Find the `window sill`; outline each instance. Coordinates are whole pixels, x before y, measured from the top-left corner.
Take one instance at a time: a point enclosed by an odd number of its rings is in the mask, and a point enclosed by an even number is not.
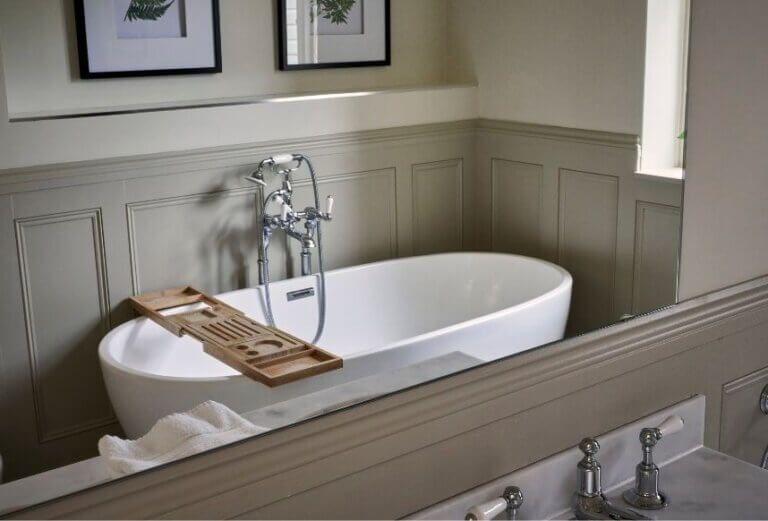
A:
[[[635,176],[652,180],[666,181],[668,182],[681,183],[684,178],[684,168],[657,168],[655,169],[647,169],[636,171]]]

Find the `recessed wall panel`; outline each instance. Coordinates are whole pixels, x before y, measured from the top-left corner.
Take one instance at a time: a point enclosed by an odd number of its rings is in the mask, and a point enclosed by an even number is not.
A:
[[[335,201],[333,221],[322,225],[324,262],[327,270],[397,257],[397,218],[395,180],[395,168],[378,170],[330,176],[319,180],[319,192],[321,209],[325,208],[327,195],[333,195]],[[295,182],[294,207],[301,209],[314,203],[311,185],[308,181]],[[297,241],[289,239],[289,255],[292,255],[294,273],[298,274],[300,246]],[[313,270],[317,270],[316,249],[313,253]]]
[[[636,207],[636,230],[634,254],[633,301],[632,307],[634,314],[646,312],[675,303],[677,284],[677,276],[679,253],[681,217],[680,208],[642,201],[638,201]]]
[[[463,161],[459,159],[413,165],[412,171],[413,237],[414,254],[425,254],[460,250],[462,246],[462,195]]]
[[[216,293],[258,284],[254,276],[257,271],[255,209],[254,191],[250,189],[236,189],[227,191],[129,203],[127,209],[134,293],[139,293],[177,286],[192,285],[207,291]],[[269,250],[278,269],[282,264],[283,254],[278,240]],[[285,271],[278,271],[275,276],[282,276]]]
[[[97,355],[98,343],[110,327],[106,267],[100,209],[20,219],[16,221],[17,243],[21,270],[25,318],[39,441],[44,442],[110,423],[114,420],[102,378]]]
[[[569,325],[570,332],[586,331],[615,321],[614,309],[619,180],[616,176],[562,169],[559,175],[559,218],[558,245],[559,263],[570,272],[574,279]]]
[[[542,207],[543,165],[498,159],[493,159],[492,164],[492,249],[496,251],[541,257],[541,245],[540,224]]]

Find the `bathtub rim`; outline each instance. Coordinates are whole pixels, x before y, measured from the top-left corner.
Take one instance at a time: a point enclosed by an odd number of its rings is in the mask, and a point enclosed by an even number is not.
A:
[[[499,252],[465,251],[421,255],[384,260],[326,271],[326,276],[343,272],[350,272],[368,269],[384,264],[402,263],[430,257],[467,256],[476,256],[517,258],[548,266],[554,269],[563,277],[554,288],[536,297],[503,309],[428,332],[406,338],[382,347],[372,348],[357,352],[342,359],[349,360],[376,352],[397,348],[416,341],[421,341],[468,327],[475,326],[499,318],[516,311],[530,307],[564,292],[572,290],[572,275],[561,266],[546,260],[523,255]],[[237,381],[244,381],[249,378],[241,373],[217,376],[176,376],[160,375],[136,369],[121,362],[113,356],[108,345],[109,339],[126,329],[152,320],[146,317],[137,317],[118,326],[107,333],[100,341],[97,351],[102,368],[106,365],[112,370],[136,377],[162,382],[206,383]],[[222,293],[218,295],[249,291],[261,292],[262,285],[245,288]],[[526,351],[554,344],[564,339],[530,348]],[[514,353],[496,360],[501,360],[520,353]],[[330,352],[334,351],[324,348]]]

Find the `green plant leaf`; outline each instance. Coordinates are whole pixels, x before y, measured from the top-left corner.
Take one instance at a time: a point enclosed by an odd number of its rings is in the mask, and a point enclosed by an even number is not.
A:
[[[687,131],[683,130],[677,137],[677,139],[682,140],[686,139]]]
[[[132,0],[127,10],[124,20],[133,22],[138,20],[151,21],[156,21],[163,17],[167,11],[175,1],[175,0],[144,0]]]
[[[316,7],[317,15],[332,22],[337,25],[348,23],[348,17],[349,13],[354,6],[357,0],[312,0]],[[314,21],[314,9],[311,12],[311,20]]]

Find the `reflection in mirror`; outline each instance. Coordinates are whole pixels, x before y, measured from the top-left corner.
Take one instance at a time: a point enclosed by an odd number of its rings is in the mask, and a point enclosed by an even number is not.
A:
[[[280,52],[280,69],[287,70],[329,68],[338,67],[388,65],[390,61],[390,0],[279,0],[277,9]]]
[[[400,126],[389,121],[361,126],[369,131],[307,137],[301,128],[278,146],[264,144],[196,151],[204,166],[191,166],[186,155],[136,159],[128,174],[96,162],[92,170],[120,177],[118,189],[78,185],[27,193],[13,200],[15,238],[2,249],[20,269],[13,334],[3,344],[4,410],[18,409],[17,424],[0,432],[4,485],[0,486],[0,514],[380,397],[624,320],[675,303],[681,215],[688,12],[686,0],[554,2],[550,0],[493,3],[479,11],[472,0],[393,2],[392,39],[413,44],[414,33],[450,45],[453,61],[444,62],[440,44],[424,67],[367,69],[357,76],[339,70],[338,87],[386,91],[369,97],[274,104],[269,126],[287,114],[315,112],[353,124],[362,108],[382,104]],[[374,23],[389,31],[385,0],[281,0],[279,18],[284,68],[324,63],[388,61],[384,32],[373,54],[352,59],[300,44],[300,34],[335,43],[371,30]],[[29,3],[13,0],[0,7],[0,30],[9,110],[22,103],[23,85],[40,74],[21,64],[32,43],[9,20],[32,19]],[[439,104],[435,76],[456,85],[471,83],[473,118],[413,126],[411,93],[395,90],[414,78]],[[223,2],[222,32],[237,30],[235,8]],[[302,29],[299,9],[313,9],[309,26]],[[51,23],[70,14],[51,11]],[[258,10],[249,17],[269,16],[271,9]],[[433,23],[438,10],[449,23]]]

